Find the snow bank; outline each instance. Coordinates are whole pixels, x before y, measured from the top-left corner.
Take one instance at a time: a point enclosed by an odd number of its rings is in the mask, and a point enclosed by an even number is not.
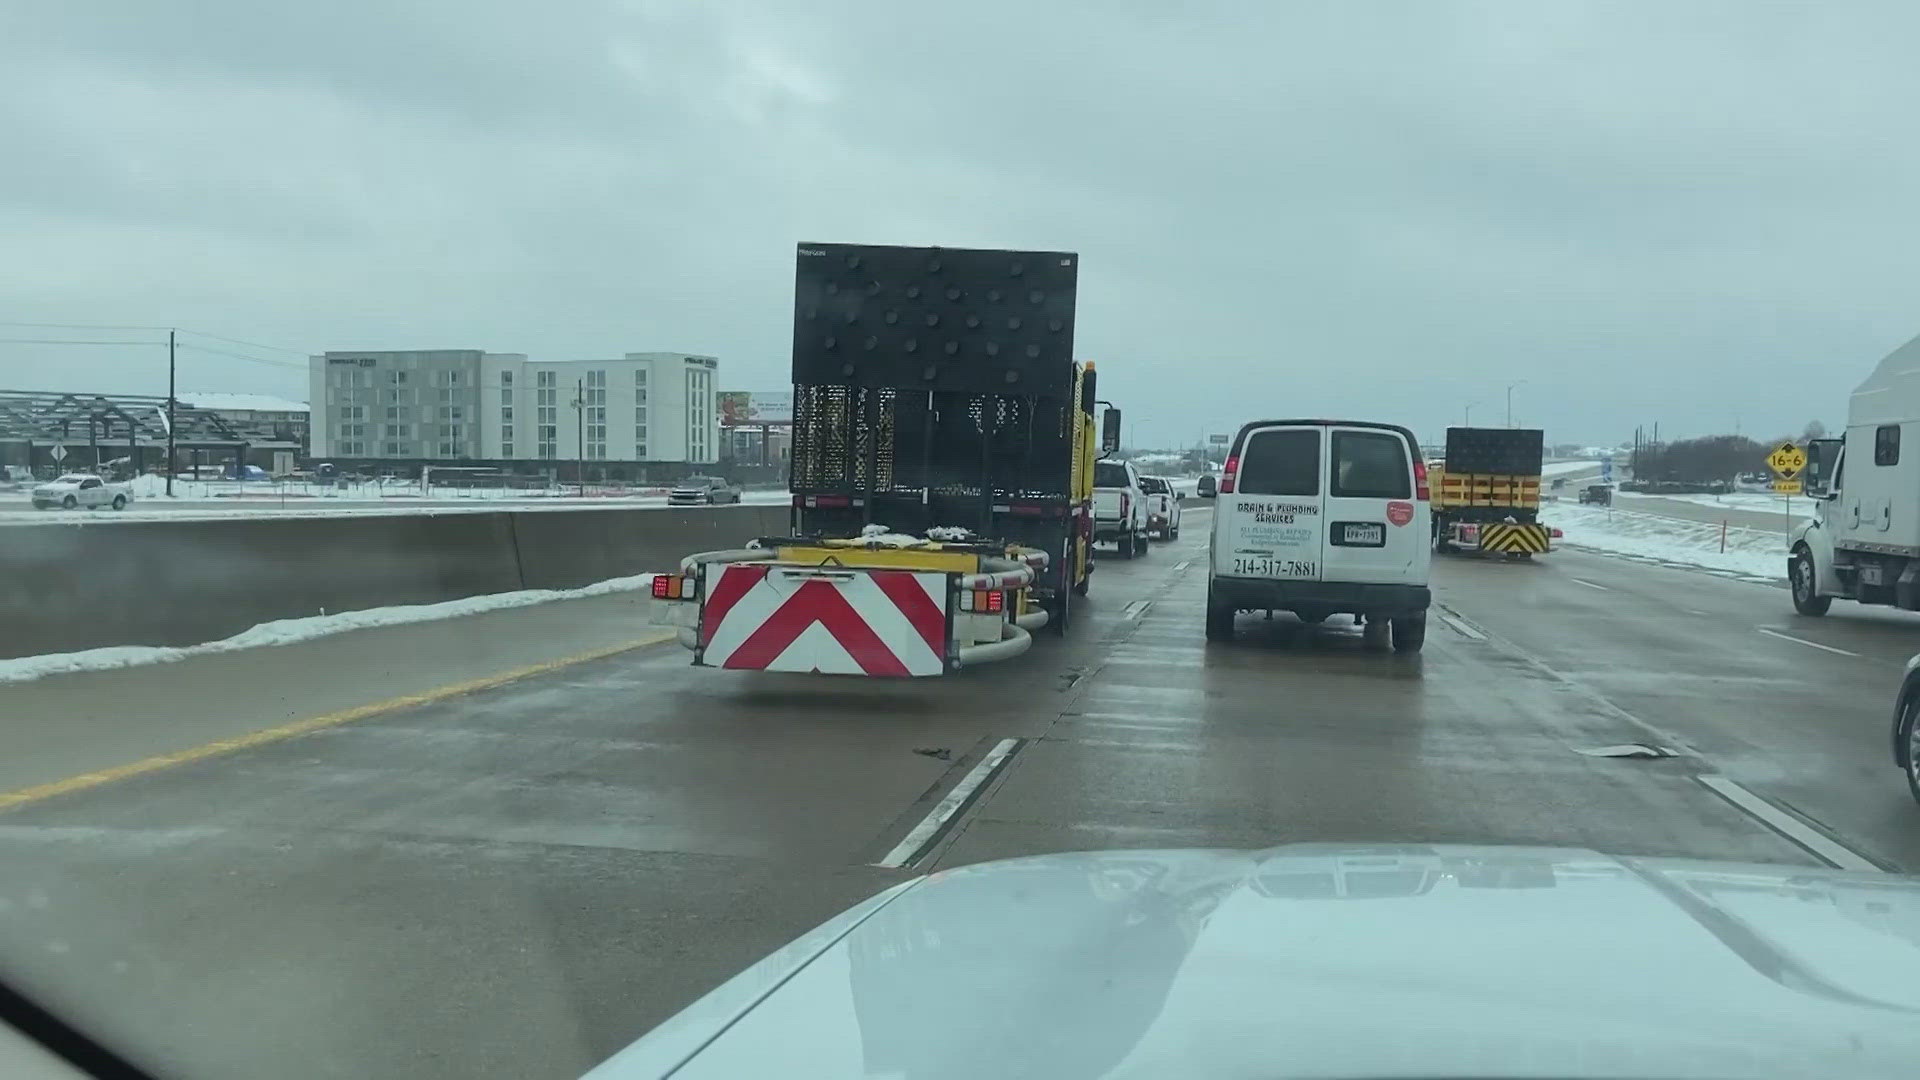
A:
[[[1542,466],[1542,475],[1549,477],[1591,471],[1597,476],[1601,467],[1601,463],[1597,461],[1548,462]]]
[[[1565,531],[1564,545],[1665,563],[1707,568],[1743,578],[1779,581],[1786,577],[1787,538],[1780,532],[1729,527],[1726,533],[1726,551],[1721,553],[1721,527],[1718,523],[1696,522],[1623,510],[1559,503],[1543,509],[1540,519]]]
[[[29,681],[47,676],[174,662],[200,656],[270,646],[288,645],[354,630],[427,622],[549,602],[647,589],[654,574],[616,578],[568,590],[526,590],[478,596],[433,604],[385,607],[261,623],[227,639],[184,647],[121,646],[0,660],[0,684]]]

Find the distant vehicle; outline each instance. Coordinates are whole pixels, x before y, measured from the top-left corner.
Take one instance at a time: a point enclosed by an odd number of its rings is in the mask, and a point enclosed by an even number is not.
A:
[[[1432,527],[1426,466],[1412,432],[1395,425],[1356,421],[1284,420],[1247,423],[1235,438],[1219,488],[1221,498],[1212,525],[1205,632],[1209,641],[1231,640],[1238,610],[1288,610],[1308,622],[1319,622],[1334,614],[1354,614],[1364,621],[1364,639],[1370,648],[1414,652],[1422,648],[1431,596],[1429,585]]]
[[[1093,521],[1094,542],[1115,542],[1121,558],[1128,559],[1148,553],[1148,503],[1140,483],[1139,475],[1131,463],[1110,460],[1095,463]]]
[[[12,490],[23,484],[31,483],[33,479],[31,470],[28,466],[14,465],[0,465],[0,485]]]
[[[681,480],[669,493],[669,505],[683,506],[698,505],[714,505],[741,502],[743,492],[741,487],[722,478],[709,476],[692,476]]]
[[[1591,504],[1611,506],[1612,486],[1604,484],[1587,485],[1579,494],[1577,501],[1581,504]]]
[[[130,490],[125,484],[110,484],[97,474],[75,473],[63,475],[52,481],[33,488],[31,494],[32,505],[37,509],[61,508],[66,509],[110,507],[116,510],[124,509],[134,498]]]
[[[1159,540],[1173,540],[1178,538],[1181,514],[1181,496],[1174,488],[1171,481],[1163,477],[1140,477],[1140,484],[1147,501],[1149,533]]]
[[[1538,429],[1482,428],[1454,427],[1447,430],[1445,465],[1429,464],[1432,492],[1433,545],[1440,552],[1469,551],[1523,560],[1550,550],[1552,530],[1538,521],[1543,462],[1543,432]]]
[[[1204,498],[1215,498],[1217,494],[1217,481],[1215,476],[1211,474],[1201,475],[1197,483],[1196,490],[1199,497]]]
[[[1920,611],[1920,445],[1910,454],[1902,446],[1908,431],[1920,442],[1920,337],[1889,354],[1851,396],[1847,426],[1841,439],[1811,439],[1804,449],[1807,464],[1802,474],[1806,492],[1813,500],[1813,518],[1795,528],[1790,537],[1788,573],[1794,607],[1803,616],[1825,615],[1835,597]]]
[[[270,474],[263,468],[253,465],[241,465],[237,466],[230,464],[222,470],[221,478],[227,480],[251,481],[256,480],[271,480]]]

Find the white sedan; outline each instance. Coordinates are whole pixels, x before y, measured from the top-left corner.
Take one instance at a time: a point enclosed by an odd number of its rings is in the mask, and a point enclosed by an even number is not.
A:
[[[76,473],[63,475],[52,481],[33,487],[31,494],[32,505],[37,509],[62,508],[66,509],[110,507],[116,510],[124,509],[134,498],[126,485],[108,483],[99,475]]]

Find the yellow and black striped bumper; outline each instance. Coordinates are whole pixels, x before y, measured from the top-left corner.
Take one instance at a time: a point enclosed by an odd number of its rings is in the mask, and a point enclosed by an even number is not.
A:
[[[1548,527],[1539,523],[1515,524],[1490,522],[1479,525],[1479,548],[1484,552],[1529,553],[1544,553],[1548,551],[1550,536]]]

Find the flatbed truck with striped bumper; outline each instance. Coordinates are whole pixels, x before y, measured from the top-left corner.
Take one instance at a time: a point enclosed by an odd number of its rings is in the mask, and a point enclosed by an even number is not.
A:
[[[1523,560],[1550,551],[1558,532],[1538,520],[1545,437],[1540,429],[1449,427],[1444,461],[1429,464],[1434,546],[1441,553],[1469,552]]]
[[[793,500],[790,535],[757,538],[739,548],[697,553],[652,581],[653,621],[672,626],[698,667],[905,678],[946,674],[1025,653],[1043,626],[1064,634],[1071,624],[1075,597],[1088,594],[1093,571],[1092,514],[1094,461],[1117,447],[1121,414],[1108,407],[1096,433],[1096,371],[1072,356],[1078,256],[1070,252],[977,250],[804,243],[797,247],[793,359],[794,409],[789,485]]]

